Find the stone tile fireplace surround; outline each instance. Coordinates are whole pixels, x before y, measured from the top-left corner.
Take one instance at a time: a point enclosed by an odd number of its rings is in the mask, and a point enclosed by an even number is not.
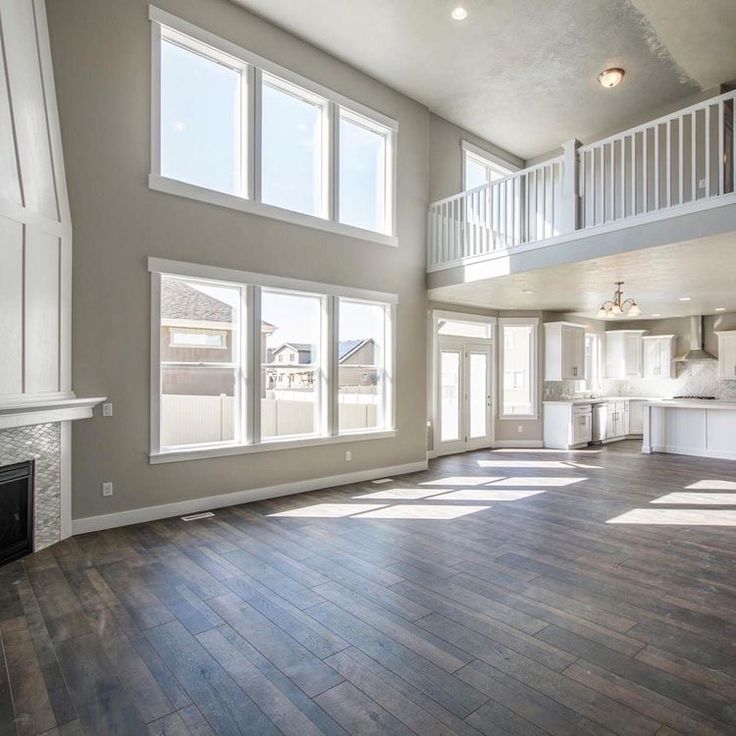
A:
[[[61,422],[16,427],[0,430],[0,467],[22,461],[35,460],[34,473],[34,550],[40,550],[61,540],[62,488],[62,459]]]

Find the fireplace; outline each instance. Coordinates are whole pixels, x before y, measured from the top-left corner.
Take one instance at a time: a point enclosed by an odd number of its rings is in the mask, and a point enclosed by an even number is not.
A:
[[[34,461],[26,461],[0,467],[0,565],[12,561],[33,551],[34,491],[33,479]]]

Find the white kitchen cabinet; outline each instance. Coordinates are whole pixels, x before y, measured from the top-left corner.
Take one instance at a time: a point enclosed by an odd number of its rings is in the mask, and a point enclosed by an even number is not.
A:
[[[585,352],[585,328],[581,325],[564,322],[553,322],[544,324],[545,332],[545,380],[555,381],[564,380],[584,380]]]
[[[549,448],[564,449],[587,446],[592,440],[592,409],[591,404],[575,404],[568,402],[545,402],[544,409],[544,445]]]
[[[717,331],[716,334],[718,338],[718,374],[720,378],[736,380],[736,331]]]
[[[646,331],[642,330],[617,330],[605,333],[606,343],[605,377],[611,379],[625,379],[642,377],[642,338]]]
[[[676,335],[661,335],[654,336],[646,335],[641,338],[643,349],[643,378],[675,378],[675,369],[674,359]]]
[[[609,401],[607,404],[607,418],[605,439],[615,439],[625,437],[629,432],[628,409],[628,401]]]
[[[645,401],[632,400],[627,403],[629,404],[628,417],[629,423],[628,434],[633,435],[643,435],[643,418]]]

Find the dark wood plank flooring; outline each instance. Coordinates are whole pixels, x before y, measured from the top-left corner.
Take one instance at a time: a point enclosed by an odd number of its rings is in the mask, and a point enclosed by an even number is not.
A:
[[[557,736],[736,734],[736,528],[734,523],[736,463],[662,455],[640,456],[638,443],[628,442],[586,452],[482,451],[433,461],[429,470],[382,484],[367,483],[218,510],[214,518],[189,523],[172,519],[76,537],[0,569],[0,736],[127,734],[161,736],[230,734],[479,736],[551,734]],[[662,498],[669,493],[699,494]]]

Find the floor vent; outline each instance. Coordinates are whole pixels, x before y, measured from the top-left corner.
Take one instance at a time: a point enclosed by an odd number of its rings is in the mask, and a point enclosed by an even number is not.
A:
[[[391,482],[393,482],[393,478],[383,478],[370,481],[374,484],[383,484]]]
[[[213,512],[204,512],[202,513],[188,515],[179,517],[184,521],[188,522],[202,519],[212,517],[215,515]]]

